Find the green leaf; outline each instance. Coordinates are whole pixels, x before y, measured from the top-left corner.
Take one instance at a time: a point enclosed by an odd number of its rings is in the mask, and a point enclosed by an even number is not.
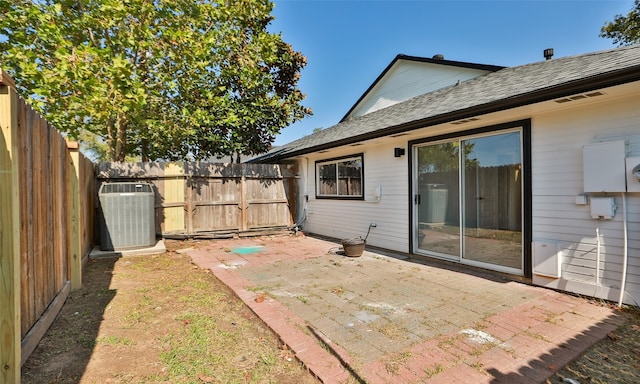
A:
[[[300,104],[304,98],[297,85],[301,70],[306,64],[306,58],[283,41],[281,34],[272,34],[265,30],[272,18],[273,4],[267,0],[210,1],[196,2],[189,0],[97,0],[42,2],[0,0],[4,14],[0,21],[0,32],[8,38],[0,44],[0,59],[3,66],[14,78],[22,95],[28,95],[33,106],[60,130],[74,135],[86,130],[99,136],[111,160],[122,160],[129,156],[168,160],[188,157],[201,158],[238,152],[257,153],[268,148],[282,128],[310,114],[310,110]],[[126,144],[120,151],[115,139],[121,131],[126,135]]]

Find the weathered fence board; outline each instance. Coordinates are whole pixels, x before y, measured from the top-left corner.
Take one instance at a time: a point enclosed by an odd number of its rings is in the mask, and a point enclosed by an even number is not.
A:
[[[466,212],[477,212],[477,215],[466,215],[465,220],[465,226],[519,231],[521,227],[521,190],[520,169],[519,165],[505,165],[507,166],[471,168],[465,170],[465,177],[468,185],[473,185],[477,179],[483,180],[482,189],[469,188],[465,189],[464,203]],[[448,194],[445,222],[458,225],[459,221],[459,201],[457,197],[459,193],[459,179],[458,170],[427,173],[421,175],[420,180],[421,185],[440,184],[446,187]],[[482,199],[478,199],[481,195]]]
[[[23,314],[21,330],[22,336],[33,326],[69,278],[67,247],[69,240],[68,236],[67,175],[66,170],[71,161],[66,146],[66,141],[43,119],[21,99],[18,106],[21,111],[18,117],[18,142],[21,149],[20,158],[21,235],[22,297]]]
[[[69,151],[66,140],[45,120],[34,111],[17,95],[13,81],[0,69],[0,125],[2,129],[2,139],[0,143],[0,205],[2,212],[0,219],[2,253],[0,263],[0,289],[1,339],[0,350],[2,358],[0,376],[5,382],[19,382],[20,366],[27,358],[55,317],[71,288],[79,288],[81,281],[81,263],[83,255],[92,247],[95,183],[93,163],[77,152],[77,145]]]
[[[187,163],[102,163],[97,166],[97,177],[100,182],[137,181],[153,183],[156,194],[156,231],[164,235],[177,234],[187,235],[205,232],[239,232],[278,227],[288,227],[293,224],[291,212],[296,212],[297,181],[296,170],[293,166],[261,164]]]
[[[79,233],[81,251],[80,256],[83,260],[88,260],[88,256],[94,244],[95,222],[96,182],[95,177],[95,164],[78,152],[76,148],[71,154],[77,156],[77,163],[74,159],[74,164],[78,174],[79,197],[73,199],[79,202],[79,209],[80,219],[79,223],[80,235]],[[74,289],[78,287],[71,287]]]
[[[18,129],[17,120],[17,110],[18,96],[11,90],[14,86],[13,81],[0,69],[0,226],[0,282],[0,382],[5,383],[19,382],[21,361],[20,330],[21,319],[20,272],[21,263],[20,254],[21,241],[20,234],[20,215],[21,207],[19,195],[19,155],[20,149],[16,138]]]

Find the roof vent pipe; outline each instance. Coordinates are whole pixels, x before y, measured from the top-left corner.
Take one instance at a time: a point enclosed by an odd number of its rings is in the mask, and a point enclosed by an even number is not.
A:
[[[444,55],[442,54],[437,54],[433,56],[432,59],[437,60],[444,60]]]
[[[552,48],[548,48],[543,51],[543,54],[546,60],[551,60],[554,54],[554,49]]]

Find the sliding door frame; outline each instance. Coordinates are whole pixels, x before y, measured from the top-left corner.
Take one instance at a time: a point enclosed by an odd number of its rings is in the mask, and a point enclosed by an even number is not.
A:
[[[512,131],[516,129],[521,129],[522,154],[522,260],[522,272],[524,277],[531,278],[532,272],[532,256],[531,252],[532,234],[532,201],[531,162],[531,119],[527,119],[494,125],[463,131],[459,131],[446,134],[413,140],[408,142],[408,160],[409,194],[408,198],[409,226],[409,247],[411,256],[428,257],[418,251],[418,246],[415,238],[416,208],[417,183],[414,172],[416,147],[426,144],[455,140],[479,135]],[[457,262],[448,258],[442,260]]]

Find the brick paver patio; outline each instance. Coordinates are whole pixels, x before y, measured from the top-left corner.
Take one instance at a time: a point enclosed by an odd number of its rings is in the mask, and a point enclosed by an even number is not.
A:
[[[269,326],[309,369],[324,383],[364,382],[369,383],[541,383],[624,321],[613,310],[585,299],[512,281],[489,274],[479,275],[439,266],[413,262],[367,250],[361,257],[351,258],[338,254],[339,245],[329,241],[303,236],[275,236],[213,241],[187,252],[195,263],[210,270],[227,285]]]

